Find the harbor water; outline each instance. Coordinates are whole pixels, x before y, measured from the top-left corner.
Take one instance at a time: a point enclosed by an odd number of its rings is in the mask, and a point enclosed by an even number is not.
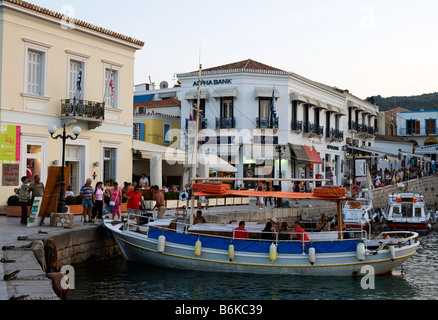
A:
[[[75,270],[75,289],[70,292],[68,296],[69,300],[227,300],[436,300],[438,296],[438,231],[420,238],[421,244],[416,254],[405,263],[402,269],[396,269],[393,276],[376,276],[374,289],[362,288],[362,277],[339,277],[287,276],[223,274],[162,269],[122,260],[115,260],[108,262],[90,265],[85,268]]]

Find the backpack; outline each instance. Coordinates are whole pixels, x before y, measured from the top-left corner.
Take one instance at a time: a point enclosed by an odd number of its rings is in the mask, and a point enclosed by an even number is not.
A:
[[[30,198],[30,194],[28,190],[26,189],[20,188],[18,194],[20,202],[21,201],[28,201]]]

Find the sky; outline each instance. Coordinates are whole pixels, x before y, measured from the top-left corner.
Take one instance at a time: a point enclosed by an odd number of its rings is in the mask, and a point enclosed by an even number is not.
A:
[[[172,86],[176,83],[176,74],[199,70],[200,61],[205,69],[248,59],[254,60],[286,71],[293,72],[310,79],[330,86],[348,90],[354,95],[363,99],[377,94],[383,97],[419,95],[438,91],[438,0],[309,0],[305,1],[299,0],[151,0],[142,1],[126,0],[122,1],[108,0],[26,0],[32,3],[51,10],[64,13],[68,12],[76,18],[146,42],[144,48],[136,53],[134,84],[149,83],[149,78],[158,85],[165,80]]]

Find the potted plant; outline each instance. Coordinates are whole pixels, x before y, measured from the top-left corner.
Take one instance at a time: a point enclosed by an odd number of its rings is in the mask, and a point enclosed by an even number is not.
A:
[[[7,205],[6,212],[8,217],[21,217],[21,207],[18,196],[13,195],[9,197],[7,201]],[[30,214],[31,206],[29,204],[28,209],[28,217]]]
[[[81,215],[83,212],[82,202],[82,198],[79,194],[79,196],[70,196],[66,197],[65,202],[66,200],[66,205],[68,205],[70,210],[70,213],[72,213],[76,215]]]

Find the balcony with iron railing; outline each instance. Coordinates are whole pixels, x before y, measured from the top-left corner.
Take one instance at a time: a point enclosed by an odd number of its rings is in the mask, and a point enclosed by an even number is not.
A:
[[[343,141],[344,139],[344,132],[337,129],[329,128],[327,128],[326,133],[326,138],[330,139],[330,141]]]
[[[259,117],[256,119],[256,123],[257,129],[278,129],[279,127],[278,123],[278,119],[273,119],[261,117]]]
[[[291,130],[296,133],[298,134],[303,132],[303,121],[299,121],[293,120],[291,122]]]
[[[304,122],[303,125],[303,132],[308,135],[312,137],[313,136],[322,137],[324,134],[324,127],[314,123],[308,122]]]
[[[403,127],[405,128],[399,128],[399,136],[434,136],[438,135],[438,128],[430,127],[421,127],[409,128]]]
[[[217,130],[222,129],[234,129],[235,127],[235,119],[234,117],[232,118],[216,118],[216,128]]]
[[[61,102],[61,118],[67,123],[75,123],[78,121],[83,121],[88,122],[89,130],[94,129],[102,125],[102,124],[105,119],[105,103],[84,100],[70,99],[62,99]]]

